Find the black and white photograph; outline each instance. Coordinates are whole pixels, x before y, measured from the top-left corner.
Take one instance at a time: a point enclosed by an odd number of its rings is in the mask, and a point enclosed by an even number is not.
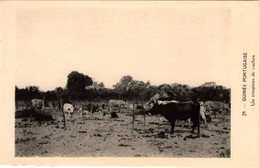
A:
[[[209,9],[203,12],[195,9],[182,10],[174,9],[167,9],[161,10],[140,8],[116,9],[85,8],[76,10],[72,9],[44,9],[40,10],[30,9],[17,12],[17,48],[15,76],[16,83],[15,94],[15,155],[19,157],[34,156],[51,156],[138,157],[230,157],[230,93],[229,74],[230,60],[226,57],[229,53],[230,39],[229,35],[230,11],[222,9]],[[200,37],[205,41],[197,42]]]
[[[15,43],[12,51],[13,68],[12,72],[14,76],[12,90],[14,94],[12,108],[14,158],[53,158],[57,157],[74,158],[98,158],[102,157],[127,158],[201,158],[230,159],[237,156],[233,151],[232,141],[236,140],[237,136],[232,137],[239,129],[233,128],[233,124],[243,124],[238,117],[259,118],[258,114],[250,111],[259,101],[254,99],[255,89],[259,80],[254,78],[255,60],[260,57],[257,52],[253,53],[247,48],[234,57],[234,46],[238,43],[234,32],[243,32],[244,28],[234,30],[234,25],[239,23],[236,14],[242,11],[232,8],[232,4],[222,5],[218,3],[205,6],[201,4],[144,2],[140,3],[132,2],[80,2],[84,5],[71,5],[64,3],[36,3],[30,2],[31,6],[22,4],[14,9],[12,26],[15,33],[10,36]],[[233,69],[237,64],[241,67],[238,71]],[[240,81],[239,86],[234,86],[234,81]],[[248,5],[248,9],[255,9],[252,5]],[[241,110],[250,106],[250,110]],[[237,111],[237,106],[242,109]]]

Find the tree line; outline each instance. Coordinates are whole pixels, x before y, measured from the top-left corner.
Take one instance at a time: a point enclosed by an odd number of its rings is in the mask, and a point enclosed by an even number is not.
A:
[[[176,100],[180,102],[199,100],[204,101],[219,101],[227,103],[230,103],[230,88],[226,88],[222,86],[217,85],[212,81],[213,85],[209,86],[210,81],[205,83],[205,84],[198,87],[189,87],[191,86],[176,83],[170,84],[162,84],[158,86],[151,85],[149,81],[145,82],[137,80],[134,80],[132,76],[124,76],[114,85],[112,89],[106,88],[102,82],[100,83],[95,82],[92,78],[87,75],[80,73],[76,71],[72,71],[67,77],[67,83],[65,88],[60,87],[44,92],[40,90],[38,86],[28,86],[24,88],[19,88],[15,85],[15,100],[30,100],[35,98],[55,101],[61,97],[65,102],[70,100],[93,101],[102,101],[112,99],[119,99],[127,101],[139,101],[143,102],[147,101],[156,94],[158,94],[162,97]]]

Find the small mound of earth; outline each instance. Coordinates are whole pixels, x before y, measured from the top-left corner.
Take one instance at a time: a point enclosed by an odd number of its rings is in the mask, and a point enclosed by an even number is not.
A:
[[[55,119],[52,117],[53,116],[47,113],[34,111],[36,110],[32,108],[29,109],[21,110],[15,112],[15,118],[33,118],[35,122],[36,121],[50,121]]]
[[[156,137],[157,138],[168,138],[168,135],[165,135],[165,132],[161,132],[157,134]]]
[[[183,139],[186,141],[189,137],[189,139],[195,139],[201,137],[198,135],[194,135],[196,136],[191,135],[187,135],[189,136],[185,136]]]

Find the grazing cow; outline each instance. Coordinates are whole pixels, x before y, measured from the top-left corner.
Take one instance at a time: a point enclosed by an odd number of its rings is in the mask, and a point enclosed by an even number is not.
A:
[[[228,105],[224,103],[216,101],[207,101],[203,103],[204,108],[205,106],[205,111],[206,115],[210,116],[213,115],[215,116],[216,119],[216,114],[219,113],[219,114],[228,113],[230,110]]]
[[[87,115],[90,113],[88,110],[83,110],[80,114],[80,116]]]
[[[112,106],[116,106],[123,107],[126,103],[122,100],[115,100],[111,99],[110,101],[109,99],[109,105]]]
[[[90,103],[92,104],[83,105],[82,108],[82,113],[81,111],[80,115],[87,114],[91,114],[92,117],[95,112],[98,113],[102,113],[102,107],[104,106],[99,106],[98,104],[94,104]]]
[[[149,110],[149,113],[153,114],[151,115],[160,114],[166,118],[171,124],[171,132],[173,135],[174,131],[174,128],[176,120],[186,120],[190,118],[193,122],[192,131],[193,134],[196,127],[198,128],[198,134],[200,134],[200,120],[199,122],[200,116],[200,104],[196,102],[187,102],[183,103],[175,103],[161,104],[155,103],[151,110]]]
[[[44,105],[44,100],[40,99],[32,99],[31,104],[32,102],[32,106],[36,111],[36,109],[39,110],[43,110],[45,106]]]
[[[72,104],[66,103],[63,105],[63,109],[64,113],[68,113],[70,117],[73,113],[74,111],[74,108]]]

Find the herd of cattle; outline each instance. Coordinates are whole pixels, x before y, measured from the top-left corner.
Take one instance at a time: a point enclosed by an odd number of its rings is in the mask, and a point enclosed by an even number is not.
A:
[[[141,109],[145,112],[142,114],[156,115],[160,115],[166,118],[170,122],[171,126],[171,133],[174,133],[175,122],[178,120],[189,121],[189,126],[191,122],[193,123],[192,128],[193,133],[197,126],[198,131],[197,132],[199,135],[200,131],[200,121],[201,119],[206,126],[208,121],[211,121],[214,115],[215,119],[217,114],[227,114],[231,111],[229,105],[224,103],[215,101],[197,102],[191,102],[193,101],[185,102],[180,102],[173,100],[168,100],[152,99],[143,105],[134,105],[121,100],[109,100],[108,104],[91,104],[85,105],[69,103],[66,103],[61,107],[60,103],[50,102],[46,105],[43,99],[33,99],[31,102],[33,108],[41,111],[49,107],[56,108],[63,112],[67,115],[71,116],[76,112],[81,115],[85,115],[91,113],[98,112],[104,115],[110,113],[110,114],[114,113],[114,107],[117,107],[118,109],[127,107],[133,111],[137,109]]]
[[[64,103],[62,107],[60,103],[60,102],[51,101],[47,103],[44,100],[40,99],[33,99],[31,102],[32,108],[33,108],[37,111],[43,111],[46,109],[50,108],[54,108],[60,111],[62,111],[67,115],[72,116],[73,113],[78,112],[80,115],[89,114],[91,111],[92,113],[97,112],[105,112],[107,105],[103,104],[100,106],[97,104],[89,104],[85,105],[70,103]]]

